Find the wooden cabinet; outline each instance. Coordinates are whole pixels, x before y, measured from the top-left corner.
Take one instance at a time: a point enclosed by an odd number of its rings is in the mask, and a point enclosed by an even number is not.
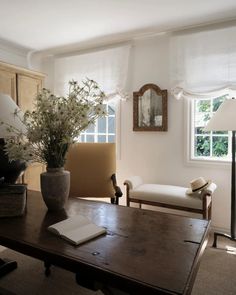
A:
[[[26,76],[22,74],[18,74],[20,75],[17,75],[17,84],[18,104],[20,108],[24,111],[28,110],[32,111],[33,109],[34,99],[37,94],[42,87],[42,79],[39,79],[34,77]]]
[[[33,77],[24,75],[25,74],[18,74],[17,77],[17,84],[18,104],[20,108],[24,111],[28,110],[32,111],[34,106],[34,99],[37,94],[42,87],[42,83],[43,83],[42,79],[38,78],[34,76]],[[28,185],[28,189],[36,190],[39,191],[40,189],[40,174],[45,170],[43,165],[39,163],[34,163],[29,166],[25,172],[24,179],[24,180]]]
[[[39,91],[42,87],[45,76],[44,74],[26,69],[0,62],[0,92],[8,94],[16,101],[20,108],[24,111],[33,109],[34,98]],[[34,163],[29,166],[25,172],[24,180],[28,185],[28,189],[36,190],[40,190],[40,173],[44,171],[44,166],[38,163]]]
[[[14,100],[15,102],[16,100],[16,73],[2,69],[0,69],[0,92],[10,95]]]

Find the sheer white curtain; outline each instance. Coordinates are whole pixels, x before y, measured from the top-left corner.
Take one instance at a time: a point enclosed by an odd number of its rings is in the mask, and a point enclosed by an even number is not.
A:
[[[79,82],[87,77],[96,81],[104,92],[106,93],[109,99],[127,99],[126,86],[128,71],[130,45],[124,45],[118,47],[95,51],[72,56],[56,58],[55,63],[55,78],[54,82],[55,92],[60,95],[65,94],[68,90],[68,81],[73,79]]]
[[[195,98],[216,97],[236,90],[236,26],[232,27],[227,27],[219,29],[198,31],[191,31],[179,33],[173,33],[170,40],[171,64],[171,74],[172,92],[176,98],[185,97]]]

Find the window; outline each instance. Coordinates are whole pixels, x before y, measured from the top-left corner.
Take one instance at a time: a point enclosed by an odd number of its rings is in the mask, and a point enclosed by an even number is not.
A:
[[[204,128],[209,120],[217,110],[221,104],[227,97],[226,95],[215,98],[203,99],[193,99],[192,104],[192,113],[191,152],[191,159],[212,160],[226,160],[229,158],[231,151],[231,137],[230,132],[224,131],[217,131],[205,132]]]
[[[108,116],[97,119],[94,125],[90,125],[88,129],[81,133],[79,141],[84,142],[115,142],[116,132],[115,119],[116,121],[115,110],[115,105],[110,103],[109,104],[105,104]]]

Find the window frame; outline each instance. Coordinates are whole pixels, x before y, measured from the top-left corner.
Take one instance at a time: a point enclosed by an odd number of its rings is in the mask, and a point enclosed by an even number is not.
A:
[[[121,99],[117,99],[114,103],[115,115],[115,139],[114,143],[116,144],[116,153],[117,159],[121,159]],[[79,138],[78,142],[80,142],[80,137]],[[81,136],[80,134],[81,137],[82,133],[81,132]]]
[[[106,128],[105,132],[98,132],[98,125],[97,123],[100,118],[96,119],[95,129],[94,132],[86,132],[87,129],[80,133],[80,140],[81,140],[81,136],[84,136],[85,139],[87,139],[87,136],[93,136],[94,138],[94,143],[98,143],[99,142],[98,139],[99,136],[105,136],[106,141],[104,141],[104,143],[109,142],[108,140],[109,136],[114,136],[115,143],[116,141],[116,104],[113,104],[114,114],[111,115],[108,113],[109,103],[108,101],[106,104],[106,110],[108,114],[108,115],[103,118],[106,120]],[[109,118],[114,118],[114,124],[115,122],[114,130],[114,134],[113,132],[109,132],[109,126],[108,121],[109,123]],[[89,142],[91,141],[80,141],[83,142]],[[102,141],[101,142],[102,144]]]
[[[222,159],[218,158],[200,157],[198,158],[193,156],[194,154],[194,136],[195,138],[194,129],[194,99],[190,98],[184,98],[184,143],[185,141],[184,149],[184,153],[185,163],[187,166],[206,167],[211,167],[228,168],[231,164],[231,157],[226,158]],[[229,147],[231,150],[231,136],[229,136],[230,140],[229,143]]]

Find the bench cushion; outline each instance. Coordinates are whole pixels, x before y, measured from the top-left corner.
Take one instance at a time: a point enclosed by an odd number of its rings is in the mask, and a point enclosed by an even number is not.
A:
[[[170,185],[150,184],[142,184],[130,190],[129,193],[130,198],[132,198],[145,201],[158,202],[162,203],[190,208],[198,209],[202,209],[202,201],[199,194],[195,194],[190,196],[186,194],[187,188],[183,187]]]

